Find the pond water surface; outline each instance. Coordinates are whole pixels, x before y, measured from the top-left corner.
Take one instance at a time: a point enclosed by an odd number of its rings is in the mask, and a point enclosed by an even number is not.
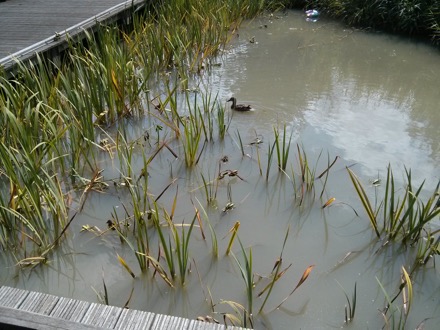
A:
[[[385,179],[387,165],[391,163],[397,182],[404,184],[404,167],[411,169],[414,182],[420,183],[426,178],[425,191],[430,195],[439,181],[440,141],[439,134],[440,120],[439,101],[440,63],[438,50],[422,43],[380,33],[359,31],[322,18],[316,22],[307,22],[302,12],[290,11],[285,14],[263,17],[244,24],[211,71],[192,86],[216,94],[223,104],[233,94],[240,103],[251,104],[255,110],[248,113],[233,113],[227,139],[209,145],[197,169],[189,171],[169,154],[161,153],[150,168],[150,185],[156,197],[174,178],[177,183],[161,197],[161,203],[171,206],[178,186],[179,199],[175,216],[176,222],[190,222],[195,214],[191,199],[199,209],[203,206],[216,233],[219,245],[219,259],[212,257],[211,243],[204,241],[196,228],[190,246],[191,270],[185,287],[170,288],[157,276],[152,280],[153,270],[141,275],[132,251],[111,231],[99,236],[79,231],[85,224],[103,229],[114,211],[124,215],[123,206],[131,205],[129,198],[113,187],[102,193],[91,193],[71,230],[71,236],[50,263],[30,271],[15,271],[14,260],[4,260],[9,266],[2,271],[0,280],[3,284],[96,302],[96,291],[103,291],[103,278],[107,287],[110,304],[122,306],[129,300],[132,308],[193,318],[210,313],[211,296],[217,312],[234,314],[232,308],[220,301],[233,301],[247,306],[245,287],[234,258],[224,255],[229,239],[228,231],[240,220],[239,236],[246,250],[252,249],[254,273],[268,276],[280,254],[287,229],[289,233],[283,255],[283,267],[293,264],[275,286],[262,315],[256,315],[263,298],[254,298],[255,329],[324,329],[344,327],[345,290],[350,298],[356,282],[357,302],[355,318],[349,326],[356,329],[379,329],[385,324],[380,312],[387,304],[381,284],[390,296],[395,295],[401,282],[401,267],[410,268],[414,251],[396,244],[381,250],[345,169],[348,165],[363,181],[370,196],[384,189],[370,184],[376,178]],[[296,143],[303,147],[312,165],[317,164],[317,175],[338,155],[338,160],[331,170],[323,197],[319,198],[323,182],[316,181],[316,196],[308,195],[301,205],[295,197],[291,166],[281,175],[274,166],[267,183],[265,177],[268,144],[274,141],[273,128],[281,130],[285,123],[292,138],[290,161],[298,174]],[[414,328],[424,320],[427,328],[434,329],[440,305],[440,269],[431,262],[413,275],[414,299],[407,328]],[[223,169],[237,169],[240,177],[225,178],[219,185],[217,208],[207,206],[204,200],[199,172],[212,179],[217,173],[219,160],[224,154],[230,159]],[[279,309],[273,310],[294,288],[309,265],[315,265],[309,277]],[[118,161],[104,158],[106,178],[118,177]],[[138,276],[133,280],[117,261],[116,253],[124,257]],[[147,122],[133,123],[132,137],[140,137],[148,126]],[[228,201],[227,185],[236,208],[226,212],[221,211]],[[245,145],[246,156],[242,158],[237,131]],[[321,209],[326,200],[333,197],[337,199],[329,208]],[[232,252],[242,261],[239,245],[236,241]],[[263,176],[259,173],[258,156],[263,158]],[[264,142],[258,146],[250,144],[257,136]],[[257,285],[256,293],[265,287],[266,283]],[[142,167],[140,156],[133,167]],[[395,305],[403,307],[400,295]],[[210,314],[222,321],[221,314]]]

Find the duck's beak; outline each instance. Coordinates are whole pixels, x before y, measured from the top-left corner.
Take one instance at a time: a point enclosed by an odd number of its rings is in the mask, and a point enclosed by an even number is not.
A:
[[[225,102],[229,102],[234,100],[231,98],[229,99]]]

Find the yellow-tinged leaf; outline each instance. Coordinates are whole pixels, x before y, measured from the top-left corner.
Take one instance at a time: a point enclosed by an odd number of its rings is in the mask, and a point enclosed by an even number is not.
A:
[[[117,81],[116,75],[114,71],[115,70],[111,70],[111,74],[112,82],[119,97],[121,98],[122,96],[122,94]]]
[[[310,265],[304,272],[301,278],[298,283],[288,296],[285,298],[283,300],[276,308],[277,309],[295,292],[306,280],[310,274],[310,273],[315,266],[316,265]]]
[[[257,297],[259,297],[272,286],[273,286],[273,283],[279,280],[287,271],[292,265],[291,263],[290,265],[283,270],[274,277],[273,281],[266,285],[262,291],[258,293]]]
[[[307,279],[310,274],[310,273],[315,266],[316,265],[311,265],[304,271],[303,275],[295,288],[294,291],[301,285],[302,285],[305,280]]]
[[[233,244],[233,242],[237,234],[238,230],[240,226],[240,222],[238,221],[236,221],[236,222],[232,228],[230,229],[229,233],[232,233],[231,238],[228,245],[226,252],[226,255],[229,255],[231,249]]]
[[[330,198],[322,207],[322,209],[326,208],[327,207],[333,203],[336,199],[337,198],[332,197],[334,198]]]
[[[194,205],[194,207],[196,214],[197,219],[199,224],[200,232],[201,230],[202,239],[205,240],[206,240],[206,238],[203,230],[201,217],[200,214],[200,213],[196,207]]]
[[[131,269],[122,257],[118,254],[117,253],[117,257],[119,261],[121,264],[134,279],[135,277],[135,275]]]
[[[409,314],[413,297],[413,291],[411,279],[409,275],[403,266],[402,267],[402,271],[404,280],[407,288],[406,292],[405,294],[405,289],[403,289],[403,295],[404,299],[403,304],[406,317]]]
[[[21,260],[15,265],[22,267],[23,267],[40,264],[41,263],[43,264],[48,260],[44,257],[30,257]]]

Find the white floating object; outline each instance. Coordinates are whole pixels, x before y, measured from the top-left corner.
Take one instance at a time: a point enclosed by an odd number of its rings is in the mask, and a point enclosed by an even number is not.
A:
[[[319,12],[317,10],[313,9],[314,10],[307,10],[305,13],[308,18],[317,18],[319,16]]]

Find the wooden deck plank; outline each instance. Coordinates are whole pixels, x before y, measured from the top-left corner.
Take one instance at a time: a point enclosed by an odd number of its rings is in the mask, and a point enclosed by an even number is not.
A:
[[[14,66],[14,59],[27,60],[32,58],[37,53],[45,53],[50,50],[51,56],[67,47],[66,37],[75,38],[79,36],[84,37],[84,30],[92,29],[99,22],[108,22],[122,18],[124,12],[134,6],[136,8],[145,4],[146,0],[71,0],[67,1],[53,0],[9,0],[0,4],[0,65],[7,70]]]
[[[2,286],[0,289],[1,295],[0,293],[0,297],[1,305],[2,305],[6,307],[18,308],[22,303],[30,292],[28,291]]]
[[[108,306],[109,308],[108,312],[106,317],[101,324],[98,324],[98,326],[103,326],[101,327],[107,328],[114,329],[115,326],[123,310],[122,308],[113,306]]]
[[[41,40],[41,37],[46,38],[57,32],[63,31],[71,26],[79,23],[84,20],[100,13],[114,6],[125,2],[125,0],[71,0],[67,1],[51,0],[35,0],[31,1],[23,0],[10,0],[0,3],[0,58],[13,53],[12,49],[16,49],[14,40],[18,37],[26,38],[28,46]],[[42,30],[41,34],[35,34],[36,29]],[[41,29],[41,24],[44,24],[44,30]],[[38,39],[34,38],[38,35]]]
[[[0,290],[0,330],[6,325],[12,325],[18,327],[25,327],[33,329],[76,329],[80,330],[93,329],[146,330],[226,330],[225,325],[206,323],[179,317],[152,313],[136,310],[130,310],[118,307],[86,302],[47,294],[2,286]],[[245,330],[238,327],[229,327],[226,329]]]
[[[188,326],[188,330],[221,330],[225,329],[224,325],[213,323],[207,323],[195,320],[191,320],[190,324]],[[228,330],[233,329],[242,329],[240,328],[230,327],[228,326],[227,328]]]
[[[73,321],[76,322],[80,322],[83,318],[89,308],[91,303],[83,301],[75,300],[67,298],[64,298],[63,305],[65,306],[60,306],[60,310],[55,309],[57,308],[55,306],[54,312],[51,316]]]
[[[95,327],[62,319],[54,318],[48,316],[35,313],[2,306],[0,306],[0,329],[20,329],[55,330],[96,330],[101,328]]]
[[[132,310],[124,309],[121,314],[114,328],[114,329],[118,330],[122,330],[129,329],[133,330],[150,329],[154,319],[155,315],[153,313],[136,310]]]
[[[108,328],[113,328],[118,318],[122,311],[122,309],[118,307],[102,305],[100,304],[92,303],[80,323],[101,327]]]
[[[173,316],[159,315],[155,316],[154,322],[151,328],[151,330],[164,330],[183,329],[187,329],[187,328],[189,324],[189,320]]]
[[[36,293],[37,292],[31,292],[26,297],[22,304],[20,305],[20,309],[31,312],[48,315],[53,309],[60,298],[52,295]]]

